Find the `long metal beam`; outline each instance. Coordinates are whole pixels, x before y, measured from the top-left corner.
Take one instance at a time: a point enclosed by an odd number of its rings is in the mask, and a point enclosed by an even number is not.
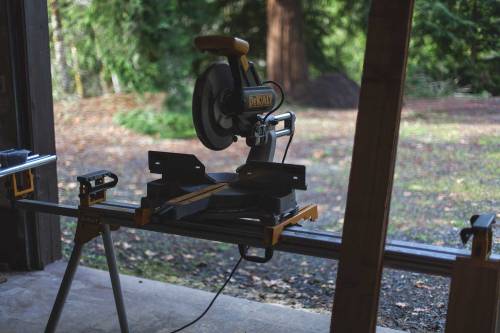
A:
[[[259,247],[263,247],[263,237],[260,229],[243,223],[233,224],[226,222],[212,222],[208,223],[192,221],[170,221],[160,224],[148,224],[138,228],[134,223],[134,213],[137,205],[114,202],[106,202],[87,208],[87,212],[97,215],[101,218],[102,223],[153,231],[215,241]],[[457,256],[469,256],[469,251],[460,249],[394,240],[386,243],[384,255],[384,266],[392,268],[435,275],[451,276],[453,264]],[[284,231],[274,250],[335,260],[339,258],[342,239],[340,235],[332,232],[309,230],[299,226],[293,226]],[[77,206],[50,203],[41,201],[24,199],[16,202],[16,207],[21,209],[77,218],[81,212]],[[500,260],[500,255],[493,255],[491,259]]]
[[[28,157],[25,163],[13,166],[7,167],[0,167],[0,178],[5,176],[10,175],[34,168],[40,166],[54,162],[57,158],[56,155],[32,155]],[[6,150],[2,152],[7,152]]]

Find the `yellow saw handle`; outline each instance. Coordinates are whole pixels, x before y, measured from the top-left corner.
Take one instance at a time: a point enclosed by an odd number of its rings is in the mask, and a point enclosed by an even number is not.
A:
[[[207,51],[218,55],[229,56],[242,56],[247,54],[249,50],[249,44],[247,41],[234,37],[215,35],[213,36],[199,36],[195,38],[194,42],[196,47],[201,51]]]
[[[249,66],[246,56],[249,50],[249,43],[242,39],[234,37],[217,35],[211,36],[199,36],[195,38],[194,43],[197,48],[201,51],[205,51],[210,52],[214,54],[219,55],[230,57],[239,57],[244,70],[247,71]]]

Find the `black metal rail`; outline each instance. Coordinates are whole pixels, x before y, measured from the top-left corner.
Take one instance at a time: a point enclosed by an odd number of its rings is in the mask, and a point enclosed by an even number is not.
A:
[[[195,221],[170,221],[160,224],[149,224],[138,228],[134,223],[134,211],[139,206],[111,201],[85,208],[85,212],[99,216],[102,223],[153,231],[215,241],[237,244],[244,244],[257,247],[263,247],[262,231],[251,224],[247,225],[241,223],[235,224],[224,222],[210,221],[210,223]],[[386,243],[384,258],[384,263],[386,267],[435,275],[450,276],[456,256],[467,256],[471,253],[466,250],[393,240]],[[339,234],[329,232],[310,230],[297,226],[288,228],[284,231],[275,250],[317,257],[332,259],[338,259],[342,240]],[[80,211],[77,206],[49,203],[40,201],[23,199],[16,202],[16,207],[27,210],[72,217],[79,217]],[[500,260],[500,255],[492,255],[492,260]]]
[[[36,155],[32,155],[28,156],[26,162],[18,165],[11,166],[5,167],[7,166],[0,166],[0,178],[9,175],[17,173],[47,164],[54,162],[58,158],[54,155]],[[1,151],[3,152],[14,151],[14,148],[9,150]]]

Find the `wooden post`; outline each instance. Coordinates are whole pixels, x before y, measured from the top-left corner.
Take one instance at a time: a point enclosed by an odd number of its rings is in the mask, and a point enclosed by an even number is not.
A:
[[[445,332],[450,333],[467,333],[471,332],[492,333],[500,333],[500,328],[499,320],[500,312],[500,262],[489,261],[485,261],[474,258],[462,258],[458,257],[455,264],[452,276],[446,326]]]
[[[496,213],[480,214],[471,217],[471,227],[462,229],[461,234],[462,242],[466,243],[472,235],[473,239],[471,257],[457,257],[452,275],[445,333],[466,333],[470,332],[493,333],[500,333],[500,327],[499,319],[500,313],[500,261],[490,258],[492,250],[494,246],[493,227],[496,223],[495,219]]]
[[[0,41],[3,45],[0,49],[0,58],[8,59],[0,69],[0,77],[5,83],[2,95],[0,90],[0,120],[3,126],[9,130],[0,132],[0,148],[10,148],[15,147],[26,148],[42,154],[55,154],[55,141],[52,96],[47,8],[47,1],[39,0],[28,0],[18,1],[0,0],[1,15],[4,19],[0,25]],[[18,212],[11,209],[3,202],[0,207],[0,262],[8,263],[11,268],[24,269],[41,269],[47,264],[61,257],[59,218],[53,216]],[[37,189],[34,198],[54,202],[58,201],[56,166],[52,165],[37,169],[35,174]]]
[[[375,332],[382,270],[382,264],[386,235],[400,120],[404,82],[413,8],[413,0],[373,0],[370,11],[364,64],[350,178],[348,190],[345,219],[332,318],[331,333],[356,332],[362,333]]]

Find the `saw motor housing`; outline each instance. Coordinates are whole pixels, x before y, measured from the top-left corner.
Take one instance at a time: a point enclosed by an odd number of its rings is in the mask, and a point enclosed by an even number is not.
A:
[[[276,94],[272,87],[263,83],[258,74],[253,63],[248,61],[246,55],[249,49],[248,43],[238,38],[219,36],[203,36],[195,38],[195,45],[201,51],[207,51],[217,55],[227,56],[227,62],[216,62],[206,69],[196,81],[193,97],[193,122],[200,141],[208,148],[214,150],[222,150],[230,146],[238,136],[246,138],[248,146],[254,147],[265,144],[267,129],[265,122],[259,119],[259,115],[272,112],[276,104]]]

